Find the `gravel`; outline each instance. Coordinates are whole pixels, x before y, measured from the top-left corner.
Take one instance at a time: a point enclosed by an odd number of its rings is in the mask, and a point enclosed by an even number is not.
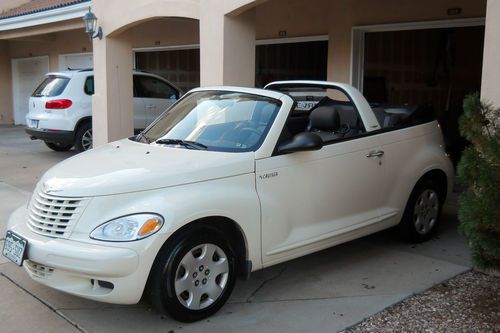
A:
[[[440,284],[422,293],[410,297],[396,304],[344,331],[342,333],[375,332],[427,332],[431,333],[446,332],[478,332],[500,332],[500,277],[491,276],[475,271],[469,271]]]

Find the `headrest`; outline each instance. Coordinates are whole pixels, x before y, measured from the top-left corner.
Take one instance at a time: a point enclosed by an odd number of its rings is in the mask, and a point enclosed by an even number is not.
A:
[[[339,114],[335,108],[326,106],[320,106],[312,111],[309,117],[309,121],[310,121],[309,125],[311,129],[316,129],[316,130],[333,132],[337,131],[340,127],[340,118]]]

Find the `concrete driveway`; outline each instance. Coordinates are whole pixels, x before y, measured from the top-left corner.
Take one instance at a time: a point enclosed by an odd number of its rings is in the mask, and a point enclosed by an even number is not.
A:
[[[456,199],[454,195],[444,209],[444,220],[436,238],[424,244],[413,245],[400,242],[391,231],[386,231],[310,255],[254,273],[249,281],[238,281],[233,294],[229,301],[218,314],[206,320],[192,324],[183,324],[154,312],[146,301],[132,306],[119,306],[89,301],[61,293],[33,282],[22,269],[0,255],[0,332],[236,332],[335,332],[352,325],[396,302],[470,269],[470,255],[464,239],[457,234]],[[41,141],[30,141],[21,127],[0,127],[0,246],[3,246],[7,218],[14,209],[28,200],[31,192],[40,176],[54,164],[73,155],[73,152],[59,153],[51,151]]]

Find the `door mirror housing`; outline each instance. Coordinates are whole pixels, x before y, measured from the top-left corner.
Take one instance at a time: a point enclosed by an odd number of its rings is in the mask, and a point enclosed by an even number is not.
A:
[[[309,132],[301,132],[293,137],[292,139],[281,144],[278,148],[278,153],[288,153],[302,151],[309,151],[318,150],[323,147],[323,140],[317,135],[313,133]]]

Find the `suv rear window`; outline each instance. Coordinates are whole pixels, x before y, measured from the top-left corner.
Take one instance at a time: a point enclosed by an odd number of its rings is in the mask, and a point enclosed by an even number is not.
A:
[[[51,97],[58,96],[63,93],[64,90],[69,83],[70,79],[66,77],[56,76],[48,76],[36,89],[31,97]]]

